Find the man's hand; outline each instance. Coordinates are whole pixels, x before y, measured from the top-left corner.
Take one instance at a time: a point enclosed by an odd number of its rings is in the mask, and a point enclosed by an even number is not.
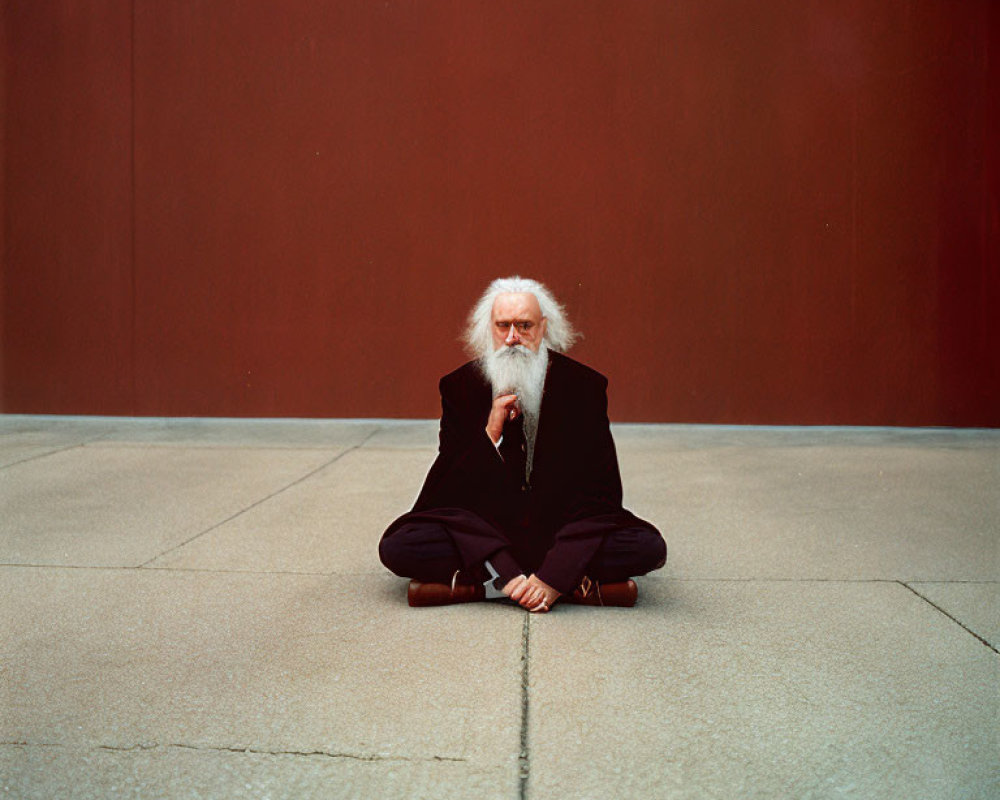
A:
[[[486,427],[486,431],[493,443],[497,444],[502,436],[504,423],[508,419],[513,420],[521,413],[517,403],[517,394],[505,394],[494,399]]]
[[[507,583],[503,590],[505,594],[524,608],[533,612],[548,612],[561,594],[533,574],[527,578],[523,575],[518,576]]]

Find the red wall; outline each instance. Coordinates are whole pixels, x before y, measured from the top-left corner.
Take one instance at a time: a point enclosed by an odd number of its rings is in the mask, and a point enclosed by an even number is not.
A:
[[[1000,426],[1000,215],[998,211],[997,6],[987,0],[946,1],[526,0],[302,0],[217,3],[194,0],[91,0],[5,0],[3,217],[1,407],[6,412],[163,415],[428,417],[437,415],[436,377],[464,359],[457,339],[467,310],[490,277],[518,272],[543,279],[563,298],[586,337],[573,353],[610,376],[613,419],[679,422]]]

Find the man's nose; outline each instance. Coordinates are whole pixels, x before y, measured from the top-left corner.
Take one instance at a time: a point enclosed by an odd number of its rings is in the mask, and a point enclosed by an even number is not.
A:
[[[506,338],[504,342],[508,345],[517,344],[520,340],[515,323],[511,324]]]

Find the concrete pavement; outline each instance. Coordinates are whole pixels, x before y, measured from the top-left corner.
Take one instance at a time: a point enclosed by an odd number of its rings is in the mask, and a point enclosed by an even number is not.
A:
[[[561,607],[541,617],[499,603],[409,610],[403,582],[381,568],[374,548],[382,528],[411,504],[436,448],[435,422],[164,420],[0,416],[0,796],[22,798],[524,798],[1000,798],[1000,431],[749,428],[642,425],[615,426],[628,507],[664,530],[670,551],[666,569],[640,580],[640,604],[632,610]]]

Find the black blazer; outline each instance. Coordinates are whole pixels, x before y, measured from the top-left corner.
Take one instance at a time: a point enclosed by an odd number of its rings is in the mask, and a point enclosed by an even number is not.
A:
[[[485,431],[492,404],[492,390],[476,362],[469,362],[440,380],[442,411],[439,439],[439,453],[426,478],[412,512],[426,512],[442,508],[469,510],[502,531],[511,543],[515,558],[529,570],[538,567],[559,531],[572,522],[598,516],[622,526],[643,522],[622,508],[622,488],[616,452],[607,417],[607,379],[598,372],[562,354],[550,351],[529,487],[520,468],[510,468],[500,456]]]

